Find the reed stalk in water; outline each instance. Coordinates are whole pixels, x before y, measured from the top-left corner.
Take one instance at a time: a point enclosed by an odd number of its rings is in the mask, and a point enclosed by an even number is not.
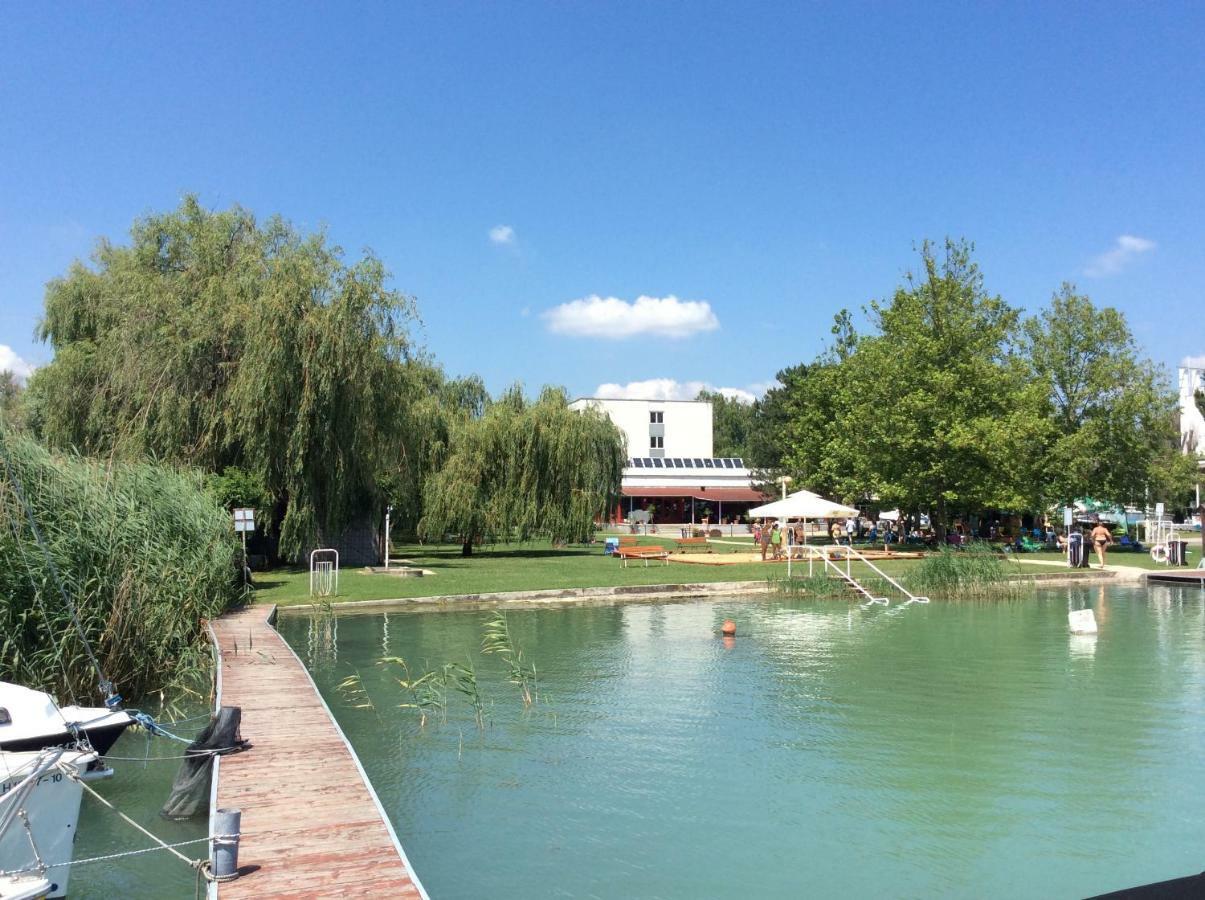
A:
[[[509,670],[509,680],[518,686],[525,706],[530,707],[536,698],[537,674],[535,665],[524,662],[522,649],[516,645],[511,635],[507,618],[504,612],[497,610],[486,620],[481,650],[485,654],[495,654],[503,659]]]

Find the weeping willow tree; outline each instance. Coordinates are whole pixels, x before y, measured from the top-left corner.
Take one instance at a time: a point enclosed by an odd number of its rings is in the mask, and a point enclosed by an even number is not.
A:
[[[54,362],[38,370],[29,385],[31,424],[49,445],[114,459],[158,458],[216,472],[235,466],[260,479],[270,496],[282,554],[295,556],[326,534],[333,534],[380,499],[379,472],[397,470],[405,431],[396,407],[407,392],[408,322],[414,315],[413,300],[387,287],[388,272],[372,254],[350,264],[321,234],[302,235],[277,216],[261,224],[242,207],[210,212],[190,196],[174,211],[137,220],[124,247],[101,240],[90,267],[78,262],[47,287],[40,336],[55,348]]]
[[[93,706],[98,698],[98,668],[130,698],[183,685],[208,662],[208,649],[201,630],[201,619],[217,616],[239,597],[239,579],[235,562],[236,544],[227,513],[205,492],[200,474],[147,463],[104,463],[69,454],[52,455],[27,436],[16,435],[0,422],[0,642],[0,679],[40,688]]]
[[[626,450],[622,434],[604,414],[596,410],[572,411],[562,390],[546,389],[535,402],[528,402],[516,386],[477,415],[463,414],[451,421],[437,470],[425,480],[420,533],[434,541],[449,533],[460,537],[465,555],[470,555],[475,542],[484,538],[505,542],[543,535],[554,541],[584,541],[592,532],[594,521],[613,507],[618,498]]]

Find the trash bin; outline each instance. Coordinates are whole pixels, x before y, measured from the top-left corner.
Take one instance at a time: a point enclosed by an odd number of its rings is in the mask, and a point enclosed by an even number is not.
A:
[[[1182,566],[1187,564],[1187,548],[1188,542],[1183,540],[1172,540],[1168,542],[1169,565]]]
[[[619,546],[619,537],[606,537],[604,543],[604,555],[614,555]]]

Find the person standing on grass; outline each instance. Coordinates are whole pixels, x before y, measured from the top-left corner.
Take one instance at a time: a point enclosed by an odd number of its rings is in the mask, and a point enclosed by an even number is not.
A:
[[[763,523],[759,537],[759,542],[761,554],[761,560],[765,562],[771,539],[771,531],[769,527]]]
[[[1091,532],[1090,538],[1096,551],[1101,568],[1104,568],[1106,563],[1106,549],[1113,541],[1113,537],[1111,531],[1102,523],[1098,522]]]
[[[782,558],[782,543],[783,537],[782,532],[777,522],[773,526],[770,538],[773,553],[772,558],[777,561]]]

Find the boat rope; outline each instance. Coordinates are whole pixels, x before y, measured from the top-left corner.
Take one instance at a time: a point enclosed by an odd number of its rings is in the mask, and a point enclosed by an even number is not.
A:
[[[25,874],[66,866],[78,866],[104,862],[156,852],[166,849],[174,849],[186,846],[209,842],[210,840],[233,839],[243,836],[246,832],[233,835],[215,835],[170,843],[166,843],[161,846],[155,846],[81,859],[73,859],[58,863],[30,865],[20,869],[0,869],[0,877]],[[190,864],[195,866],[204,861],[192,860]]]
[[[194,860],[189,858],[138,823],[113,805],[70,769],[65,769],[70,778],[78,782],[85,791],[111,810],[120,818],[150,839],[158,846],[150,849],[161,849],[166,850],[190,867],[200,869],[208,864],[208,860]],[[206,872],[206,878],[210,877]]]
[[[17,812],[23,824],[34,857],[38,866],[45,868],[35,840],[32,833],[32,827],[29,821],[26,809],[20,808]]]
[[[187,744],[193,743],[193,739],[181,737],[169,731],[158,724],[150,714],[135,710],[126,710],[135,722],[153,735],[167,738]]]
[[[133,757],[115,756],[106,754],[102,757],[107,761],[138,762],[161,761],[176,761],[196,758],[208,755],[212,756],[228,754],[242,748],[233,746],[224,748],[202,749],[179,755]]]
[[[73,624],[98,679],[98,686],[107,706],[114,709],[121,703],[121,697],[115,693],[113,684],[106,676],[96,656],[79,619],[75,605],[68,594],[52,556],[22,489],[20,481],[11,462],[6,442],[0,431],[0,457],[13,492],[23,509],[31,531],[44,557],[56,588],[69,612]],[[34,578],[34,570],[26,558],[22,541],[14,523],[5,515],[10,525],[34,590],[34,596],[44,619],[49,629],[51,621]],[[62,660],[61,649],[56,642],[56,654],[66,676],[65,665]]]

